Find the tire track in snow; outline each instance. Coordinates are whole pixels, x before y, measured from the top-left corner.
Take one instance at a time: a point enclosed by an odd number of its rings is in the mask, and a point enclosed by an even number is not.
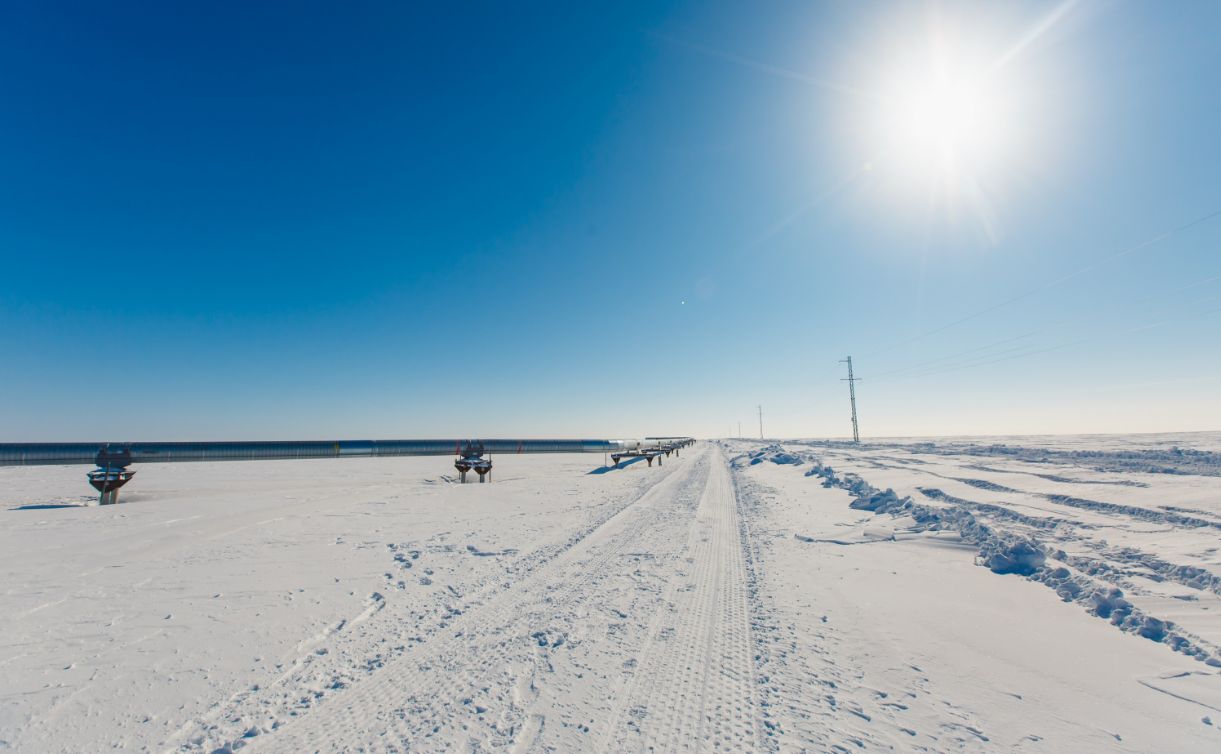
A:
[[[288,751],[423,751],[452,748],[448,738],[459,727],[472,726],[469,736],[485,735],[492,746],[505,746],[543,723],[526,716],[531,682],[523,688],[523,669],[536,665],[538,648],[561,638],[534,629],[588,596],[590,581],[610,572],[613,562],[626,548],[635,547],[671,508],[667,505],[684,487],[698,483],[699,470],[708,466],[706,450],[687,462],[551,561],[537,567],[525,578],[454,619],[444,635],[436,635],[402,656],[267,735],[251,740],[252,751],[261,748]],[[490,709],[478,703],[486,699],[507,708],[498,719],[483,720]]]
[[[714,449],[706,485],[687,543],[689,572],[677,574],[668,608],[663,607],[638,663],[638,671],[617,705],[603,750],[631,750],[668,751],[736,751],[754,749],[758,743],[751,634],[746,591],[746,569],[736,497],[723,453]]]
[[[585,540],[672,477],[675,472],[671,467],[636,489],[634,498],[626,499],[598,513],[560,541],[543,546],[512,561],[501,576],[483,577],[463,586],[458,607],[449,607],[439,626],[425,629],[421,639],[419,620],[413,620],[414,611],[400,601],[383,601],[382,621],[359,636],[348,636],[334,626],[325,629],[328,638],[339,637],[349,644],[345,652],[330,652],[321,658],[312,651],[317,636],[305,640],[310,649],[290,661],[290,668],[267,683],[238,691],[200,717],[186,721],[165,742],[166,751],[209,751],[228,742],[251,745],[247,730],[274,730],[302,717],[337,693],[335,684],[321,690],[316,679],[328,675],[342,689],[387,664],[398,661],[403,654],[416,654],[417,644],[452,631],[451,627],[467,613],[473,613],[502,596],[506,579],[520,583]],[[343,618],[338,625],[351,627],[354,622]]]

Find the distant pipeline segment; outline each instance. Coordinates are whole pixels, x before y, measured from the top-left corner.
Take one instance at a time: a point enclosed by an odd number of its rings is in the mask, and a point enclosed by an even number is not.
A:
[[[108,462],[117,466],[135,463],[258,460],[282,460],[351,457],[385,457],[441,455],[461,455],[470,450],[479,450],[483,453],[600,453],[629,448],[641,442],[636,440],[555,440],[498,439],[494,440],[443,440],[246,441],[184,442],[37,443],[0,444],[0,465],[63,465],[97,463],[100,467]]]
[[[490,454],[553,453],[612,453],[617,465],[622,455],[646,455],[650,461],[660,453],[668,454],[693,442],[689,436],[638,440],[554,439],[505,439],[278,441],[53,443],[0,443],[0,466],[96,464],[97,468],[88,473],[90,484],[98,491],[101,504],[117,503],[118,490],[136,474],[127,467],[137,463],[315,459],[348,457],[457,456],[455,466],[463,483],[469,471],[475,471],[483,483],[491,470]]]

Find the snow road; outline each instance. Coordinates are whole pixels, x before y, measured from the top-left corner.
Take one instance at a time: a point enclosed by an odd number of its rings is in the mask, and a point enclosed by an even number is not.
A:
[[[594,468],[585,456],[517,457],[500,461],[494,485],[455,485],[432,458],[149,466],[119,507],[97,508],[53,493],[80,488],[80,469],[4,469],[0,569],[5,585],[0,622],[0,747],[23,751],[489,751],[1211,751],[1221,744],[1217,669],[1176,647],[1121,630],[1056,592],[1067,585],[977,566],[982,545],[959,511],[985,518],[993,539],[1030,534],[1110,560],[1091,577],[1125,587],[1132,612],[1165,618],[1165,604],[1188,606],[1171,623],[1207,654],[1217,639],[1211,619],[1215,562],[1184,554],[1209,550],[1201,521],[1221,511],[1205,456],[1174,477],[1090,470],[1104,461],[1067,457],[1054,470],[1029,460],[920,448],[734,442],[700,444],[657,467]],[[912,508],[892,511],[849,507],[882,495],[883,484],[945,514],[941,526],[918,526]],[[1114,572],[1137,549],[1155,584],[1195,601],[1132,590],[1137,574]],[[1077,501],[1107,498],[1117,509],[1052,501],[1070,485]],[[1055,525],[1034,521],[1033,508],[1055,511]],[[1017,480],[1042,498],[1016,498]],[[1147,506],[1151,491],[1172,510]]]
[[[565,751],[581,749],[598,728],[614,750],[621,739],[639,735],[643,745],[665,744],[669,748],[695,748],[705,737],[728,748],[750,748],[753,738],[750,647],[734,501],[720,452],[706,449],[563,550],[474,599],[432,637],[330,699],[318,699],[310,713],[257,743],[288,751],[357,749],[448,750],[478,742]],[[621,619],[641,611],[641,598],[630,594],[638,580],[672,581],[661,595],[648,588],[643,598],[656,619],[646,622]],[[624,662],[643,669],[648,680],[621,694]],[[225,710],[221,718],[244,717],[261,709],[260,699],[247,697],[235,710]],[[607,664],[607,648],[586,637],[614,635],[610,648],[621,661]],[[547,700],[539,704],[541,677],[547,676]],[[620,699],[613,712],[601,708],[607,699]],[[721,658],[712,667],[705,658]]]

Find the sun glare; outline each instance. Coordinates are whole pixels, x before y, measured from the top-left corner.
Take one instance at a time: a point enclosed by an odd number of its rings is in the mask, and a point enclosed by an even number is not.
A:
[[[986,99],[976,88],[961,80],[940,77],[931,81],[913,83],[895,103],[890,127],[895,130],[891,142],[898,148],[907,150],[913,155],[935,155],[944,160],[965,153],[976,152],[985,145],[990,128],[991,115]]]
[[[941,183],[951,183],[994,165],[1004,157],[1006,128],[997,94],[968,63],[957,60],[945,50],[936,50],[933,65],[908,67],[892,79],[881,100],[876,128],[880,137],[880,160],[902,168],[916,177]]]
[[[866,160],[874,188],[891,196],[910,211],[934,210],[951,217],[964,211],[976,218],[990,239],[998,238],[992,201],[1029,145],[1023,127],[1019,67],[997,65],[999,45],[985,27],[971,29],[944,17],[929,16],[922,33],[895,36],[870,59],[874,77],[866,109],[868,121],[863,131],[868,137]]]

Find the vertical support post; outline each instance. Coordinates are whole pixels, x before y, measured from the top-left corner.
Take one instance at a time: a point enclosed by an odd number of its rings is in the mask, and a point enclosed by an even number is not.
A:
[[[851,416],[853,431],[853,442],[860,443],[857,411],[855,399],[855,382],[860,380],[854,377],[852,361],[852,357],[849,356],[840,363],[846,362],[848,370],[848,378],[841,380],[849,382],[851,411]]]
[[[762,415],[761,405],[759,405],[758,408],[759,421],[760,439],[763,440],[764,438]]]

